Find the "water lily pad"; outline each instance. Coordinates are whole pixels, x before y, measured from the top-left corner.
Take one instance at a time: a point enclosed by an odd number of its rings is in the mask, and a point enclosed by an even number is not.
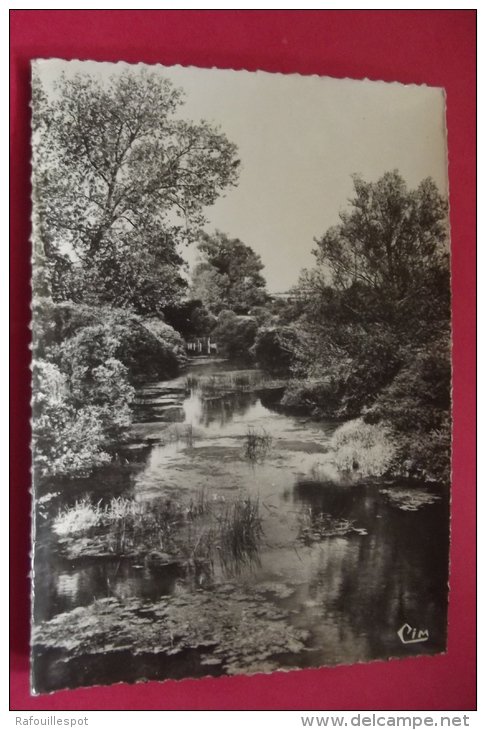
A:
[[[159,653],[170,657],[188,649],[201,651],[201,662],[207,666],[219,664],[228,675],[251,671],[267,671],[265,663],[282,654],[298,653],[304,650],[308,632],[292,627],[288,620],[289,616],[260,596],[255,596],[238,589],[229,594],[216,588],[212,591],[201,591],[191,594],[163,599],[153,604],[144,603],[137,599],[130,599],[122,602],[114,598],[104,599],[59,615],[35,628],[33,642],[37,650],[56,649],[66,658],[103,654],[128,649],[135,655]]]
[[[386,496],[393,506],[404,511],[416,511],[423,506],[432,504],[437,501],[440,501],[440,496],[431,493],[427,491],[416,489],[381,489],[380,492]]]
[[[259,584],[255,587],[255,591],[259,593],[263,593],[267,592],[275,594],[278,597],[284,599],[289,597],[295,593],[295,588],[290,587],[284,583],[272,582],[268,581]]]
[[[335,518],[326,513],[321,512],[319,513],[304,513],[301,517],[301,522],[298,539],[306,545],[321,541],[327,538],[338,537],[342,537],[354,532],[364,535],[368,534],[365,529],[360,528],[356,528],[353,521],[342,518]]]

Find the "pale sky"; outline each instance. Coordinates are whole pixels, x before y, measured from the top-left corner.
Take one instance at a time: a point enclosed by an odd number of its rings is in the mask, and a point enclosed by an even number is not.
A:
[[[254,72],[155,66],[157,70],[186,91],[186,101],[178,115],[196,122],[202,119],[215,123],[238,148],[241,161],[239,184],[206,210],[208,233],[218,229],[252,247],[261,257],[265,267],[263,272],[270,292],[285,291],[296,283],[301,269],[313,267],[315,261],[311,251],[315,246],[314,237],[321,237],[328,227],[339,222],[339,213],[353,193],[351,174],[360,173],[366,181],[375,181],[387,171],[397,168],[410,188],[415,188],[424,178],[432,176],[442,194],[447,195],[447,167],[445,121],[445,97],[443,89],[366,81],[338,80],[324,77],[274,74]],[[41,64],[41,78],[48,83],[63,70],[110,73],[115,67],[111,64],[47,61]],[[194,250],[182,252],[191,264],[195,261]]]

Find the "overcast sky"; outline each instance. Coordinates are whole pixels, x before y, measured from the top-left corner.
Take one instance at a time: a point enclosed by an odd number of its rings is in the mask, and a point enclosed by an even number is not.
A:
[[[185,90],[187,97],[179,115],[197,122],[202,119],[214,122],[238,148],[241,165],[239,184],[206,210],[209,232],[220,229],[231,237],[239,238],[261,255],[265,268],[263,272],[271,292],[284,291],[296,283],[301,269],[314,266],[314,240],[339,221],[338,215],[353,192],[351,175],[358,172],[368,181],[375,181],[387,171],[397,168],[410,187],[416,187],[425,177],[432,176],[442,194],[447,194],[447,172],[445,132],[445,101],[442,89],[367,81],[338,80],[313,76],[286,75],[158,66],[154,68]],[[42,79],[52,79],[66,67],[66,62],[50,61],[42,63]],[[100,71],[100,64],[69,62],[69,71]],[[185,253],[192,264],[195,259],[194,252]],[[112,64],[103,64],[105,72],[113,69]]]

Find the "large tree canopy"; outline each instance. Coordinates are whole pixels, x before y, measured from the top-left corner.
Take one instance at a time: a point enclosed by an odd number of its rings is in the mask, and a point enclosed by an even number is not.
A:
[[[375,183],[366,183],[359,176],[354,177],[355,197],[349,201],[349,209],[340,214],[341,223],[329,229],[316,243],[317,269],[301,280],[300,293],[313,299],[320,312],[313,311],[312,317],[324,325],[327,321],[335,326],[336,341],[343,338],[343,328],[352,326],[354,343],[361,332],[366,337],[377,327],[390,331],[401,340],[426,341],[444,324],[448,328],[450,317],[450,284],[447,215],[447,201],[441,196],[432,180],[424,180],[416,190],[409,190],[397,171],[387,173]]]
[[[265,280],[260,272],[264,267],[259,256],[253,250],[238,239],[230,239],[223,233],[216,231],[214,235],[202,234],[198,246],[202,259],[196,266],[192,275],[192,294],[195,299],[200,299],[209,310],[216,314],[225,309],[244,315],[249,313],[254,308],[265,304],[268,298]]]
[[[335,377],[341,402],[346,401],[345,413],[353,415],[372,403],[381,389],[391,382],[404,363],[411,362],[424,347],[442,354],[450,336],[450,281],[448,248],[447,203],[440,195],[433,181],[427,178],[414,190],[409,190],[399,173],[393,170],[373,184],[354,176],[355,195],[349,202],[348,208],[340,214],[341,223],[329,229],[316,243],[317,268],[302,275],[297,293],[301,313],[298,320],[299,339],[294,354],[296,371],[313,376]]]
[[[317,242],[318,247],[315,252],[320,272],[321,296],[325,281],[340,295],[327,291],[325,297],[331,309],[338,307],[340,318],[364,324],[370,321],[390,326],[401,332],[412,324],[416,331],[417,319],[425,325],[428,320],[449,322],[449,264],[447,240],[447,201],[441,197],[432,179],[425,179],[416,190],[409,190],[397,170],[386,174],[375,183],[366,183],[358,176],[354,176],[355,197],[350,201],[350,208],[340,214],[341,223],[329,229]]]
[[[184,280],[178,275],[182,260],[177,253],[177,244],[192,240],[204,221],[203,208],[215,202],[221,191],[236,182],[238,163],[236,149],[221,132],[203,121],[197,124],[180,119],[176,112],[183,102],[182,92],[157,73],[147,69],[124,70],[102,78],[81,74],[70,77],[63,76],[49,95],[34,76],[33,101],[35,217],[35,244],[51,253],[71,251],[75,254],[78,287],[82,288],[84,301],[93,300],[131,307],[143,313],[173,303],[184,287]]]

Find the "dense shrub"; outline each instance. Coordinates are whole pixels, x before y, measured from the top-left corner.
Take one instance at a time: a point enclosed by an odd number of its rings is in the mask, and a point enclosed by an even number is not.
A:
[[[91,468],[106,462],[109,458],[106,450],[114,439],[124,438],[131,424],[131,405],[134,395],[133,384],[147,379],[163,379],[175,376],[185,358],[184,343],[180,335],[163,321],[152,318],[144,325],[140,317],[111,307],[94,307],[66,302],[54,302],[48,298],[37,298],[34,303],[33,325],[34,374],[33,427],[34,449],[34,469],[40,478],[55,475],[78,475],[88,473]]]
[[[102,408],[88,403],[77,409],[71,401],[67,377],[52,363],[40,360],[33,364],[32,430],[33,436],[33,468],[37,483],[43,477],[87,473],[94,467],[109,461],[109,456],[104,450],[105,438]]]
[[[150,332],[168,348],[173,352],[179,364],[184,363],[187,359],[185,344],[184,340],[180,333],[174,329],[171,325],[157,318],[143,319],[143,326]]]
[[[336,394],[340,401],[338,416],[350,418],[358,417],[364,409],[373,405],[380,392],[391,383],[398,371],[402,362],[398,347],[392,340],[390,335],[384,336],[381,332],[377,336],[374,332],[363,345],[360,353],[348,362],[341,363],[335,371],[334,378]]]
[[[293,357],[294,347],[297,337],[295,330],[290,327],[267,327],[259,330],[253,348],[253,353],[258,366],[268,373],[283,376],[290,375],[293,362]]]
[[[351,437],[357,448],[362,449],[361,440],[375,435],[378,443],[393,444],[393,459],[388,448],[384,447],[386,467],[392,474],[448,482],[450,477],[451,431],[450,407],[451,403],[451,374],[449,348],[444,340],[440,343],[431,343],[428,350],[394,352],[370,342],[361,357],[347,361],[342,361],[331,369],[327,378],[290,381],[280,404],[292,411],[311,414],[316,417],[354,418]],[[362,464],[360,458],[349,448],[341,452],[338,462],[345,469],[353,459]],[[372,466],[365,468],[366,473],[378,475],[380,469],[375,458],[379,451],[378,447],[365,455]],[[363,429],[362,439],[358,435],[359,429]]]
[[[397,473],[412,477],[423,477],[428,480],[439,481],[445,484],[449,484],[451,479],[451,422],[445,420],[440,429],[432,430],[425,434],[417,432],[401,435],[400,447],[397,453],[396,466]]]
[[[75,347],[71,351],[73,355],[69,364],[68,372],[70,390],[69,395],[70,400],[77,408],[81,408],[86,404],[96,407],[103,427],[104,436],[106,440],[122,437],[126,432],[131,423],[131,414],[130,405],[133,400],[134,392],[133,388],[129,383],[127,369],[120,361],[112,357],[108,357],[102,363],[90,362],[85,352],[81,347],[78,352]],[[71,345],[78,338],[74,338],[66,344]]]
[[[48,298],[35,300],[33,315],[33,334],[34,356],[51,360],[65,370],[73,356],[84,360],[87,368],[97,367],[109,358],[116,358],[127,368],[128,378],[133,383],[146,379],[162,379],[174,377],[186,358],[183,338],[172,327],[161,320],[154,318],[145,321],[137,315],[107,306],[95,307],[67,302],[56,303]],[[83,351],[78,355],[75,350],[78,346]]]
[[[252,360],[252,348],[254,344],[258,328],[257,320],[249,316],[239,316],[228,310],[224,310],[219,316],[218,323],[213,332],[212,336],[218,345],[218,351],[224,356],[234,360]]]
[[[450,350],[445,344],[441,346],[431,343],[429,352],[421,351],[411,357],[387,388],[382,391],[367,416],[368,421],[373,418],[386,419],[400,432],[427,431],[441,428],[444,417],[448,417],[451,403],[451,379]]]
[[[194,337],[201,337],[209,335],[217,322],[216,317],[204,306],[200,300],[187,300],[171,307],[164,307],[163,312],[165,321],[185,338],[190,339]]]
[[[329,380],[324,380],[309,380],[303,381],[299,380],[291,381],[285,390],[281,405],[290,410],[296,412],[309,413],[314,416],[319,417],[335,417],[339,409],[339,400],[334,383]]]
[[[34,297],[32,309],[33,349],[34,357],[40,357],[55,361],[59,355],[58,347],[68,339],[76,334],[81,328],[115,321],[116,317],[126,314],[108,307],[94,307],[67,301],[58,302],[48,297]]]
[[[180,361],[177,354],[169,343],[156,336],[140,323],[135,323],[118,331],[119,340],[116,350],[116,356],[127,368],[131,382],[140,382],[146,380],[162,380],[174,377],[178,374]]]
[[[431,343],[429,352],[419,351],[402,369],[390,385],[380,394],[375,403],[365,414],[365,420],[371,422],[384,421],[391,425],[399,438],[399,446],[396,470],[409,476],[418,476],[446,482],[450,481],[451,424],[450,414],[451,398],[451,373],[449,347],[444,343]]]

